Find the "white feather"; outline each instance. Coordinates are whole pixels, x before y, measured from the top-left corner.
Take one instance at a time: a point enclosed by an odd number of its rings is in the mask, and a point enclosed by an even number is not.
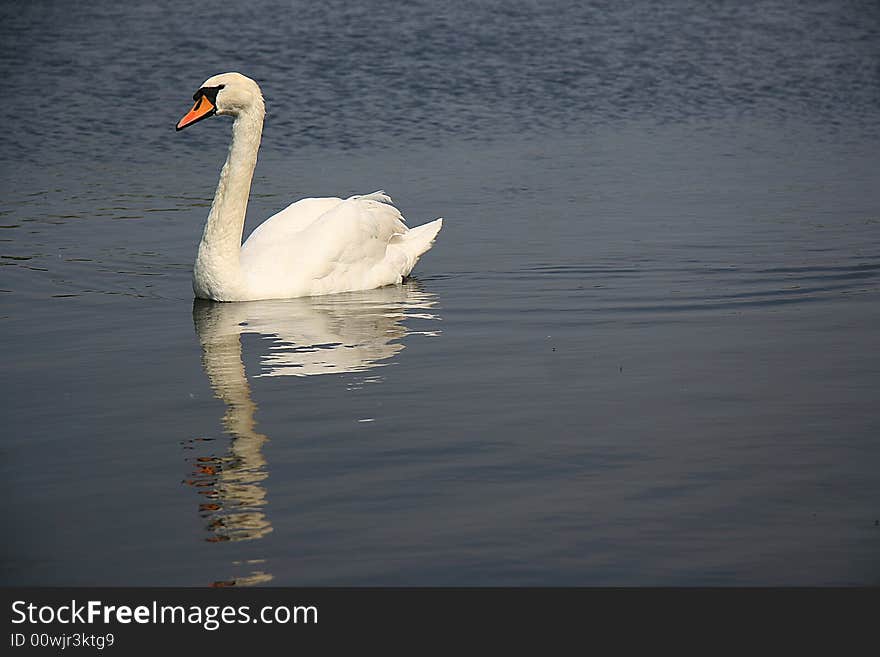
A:
[[[255,229],[242,246],[241,239],[250,187],[261,137],[264,110],[261,91],[255,82],[236,72],[212,77],[202,86],[222,87],[216,95],[216,114],[234,115],[233,137],[201,242],[193,274],[193,288],[198,297],[226,301],[290,298],[371,289],[400,282],[410,273],[422,254],[430,248],[442,225],[442,218],[412,229],[383,190],[347,198],[306,198],[294,203],[272,216]]]

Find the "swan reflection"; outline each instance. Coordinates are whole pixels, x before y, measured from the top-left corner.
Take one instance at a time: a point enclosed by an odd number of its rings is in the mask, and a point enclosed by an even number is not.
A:
[[[215,395],[226,405],[221,424],[232,439],[225,453],[198,455],[189,460],[193,470],[186,482],[203,497],[198,509],[207,522],[210,543],[260,539],[272,531],[272,524],[265,512],[267,493],[263,482],[269,474],[262,448],[268,437],[257,430],[256,410],[242,357],[241,334],[256,333],[267,339],[259,356],[260,372],[254,376],[266,377],[327,375],[365,371],[388,365],[405,346],[400,339],[412,334],[437,335],[439,330],[414,330],[403,322],[409,319],[439,320],[432,310],[437,297],[420,289],[417,282],[411,280],[401,285],[362,292],[285,300],[230,303],[195,300],[192,314],[202,350],[202,365]],[[272,579],[261,559],[237,563],[240,568],[252,569],[248,575],[214,583],[219,586],[264,583]],[[200,452],[216,444],[211,438],[196,438],[186,442],[186,448]]]

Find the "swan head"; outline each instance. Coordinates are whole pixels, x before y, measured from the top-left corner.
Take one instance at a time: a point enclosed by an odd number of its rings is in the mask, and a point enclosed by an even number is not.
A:
[[[264,111],[264,102],[260,88],[255,81],[237,72],[231,72],[212,76],[203,83],[193,96],[195,103],[192,109],[175,126],[178,131],[197,122],[215,115],[228,115],[236,117],[243,113],[257,111],[262,115]]]

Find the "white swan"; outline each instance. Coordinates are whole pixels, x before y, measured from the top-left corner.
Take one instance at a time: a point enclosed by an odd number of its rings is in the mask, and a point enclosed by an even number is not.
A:
[[[400,213],[391,203],[391,199],[382,192],[347,198],[308,198],[295,202],[265,221],[241,244],[250,188],[260,143],[265,112],[262,94],[256,81],[234,72],[214,76],[205,81],[194,95],[195,105],[177,124],[177,131],[215,114],[234,116],[232,140],[201,240],[193,273],[193,287],[196,297],[221,301],[237,301],[301,297],[371,289],[400,282],[409,274],[420,257],[431,246],[442,225],[442,218],[408,230]]]

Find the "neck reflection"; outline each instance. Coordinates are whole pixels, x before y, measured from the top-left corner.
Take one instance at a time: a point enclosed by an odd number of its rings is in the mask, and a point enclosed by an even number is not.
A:
[[[193,472],[187,481],[203,498],[198,509],[207,524],[209,542],[249,541],[266,537],[274,528],[265,510],[267,503],[266,479],[269,473],[262,448],[268,437],[257,430],[256,410],[242,355],[241,334],[253,333],[268,337],[259,356],[260,377],[307,376],[362,372],[387,365],[405,348],[400,339],[413,334],[437,335],[439,330],[415,331],[403,323],[408,319],[439,320],[431,311],[437,297],[421,290],[417,282],[411,280],[404,284],[370,291],[288,300],[222,303],[196,299],[193,306],[194,325],[202,348],[202,365],[215,395],[226,405],[221,424],[231,439],[226,453],[198,455],[189,460]],[[243,585],[264,583],[272,579],[261,559],[237,563],[252,571],[247,575],[219,582],[214,585]],[[200,451],[213,445],[213,439],[197,438],[187,442],[187,448]]]

